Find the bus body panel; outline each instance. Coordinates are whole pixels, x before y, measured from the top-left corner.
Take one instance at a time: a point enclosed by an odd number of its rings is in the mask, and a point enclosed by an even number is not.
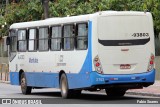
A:
[[[19,53],[14,59],[14,60],[17,59],[19,63],[19,64],[16,65],[18,70],[15,71],[25,70],[27,72],[25,72],[27,80],[27,84],[28,86],[41,87],[50,87],[59,88],[59,71],[64,70],[67,76],[68,81],[69,83],[69,87],[70,89],[75,88],[87,87],[91,86],[90,81],[89,75],[92,70],[92,66],[91,45],[92,22],[90,21],[89,20],[88,29],[88,41],[89,39],[88,46],[88,50],[86,51],[82,50],[76,51],[66,51],[65,53],[60,51],[58,52],[47,52],[49,53],[43,52],[39,53],[35,52]],[[67,64],[64,66],[59,66],[59,64],[62,64],[60,61],[59,62],[61,56],[63,56],[63,65],[64,64]],[[19,75],[17,71],[15,75],[14,72],[11,72],[11,74],[14,74],[15,80]],[[18,85],[19,85],[19,82],[17,82],[11,81],[11,84]],[[15,65],[13,62],[10,66],[11,69],[13,69]],[[75,63],[76,60],[79,63]],[[46,59],[47,57],[47,61]],[[12,64],[12,68],[11,66]]]
[[[114,84],[112,85],[117,84],[115,85],[120,84],[124,84],[129,85],[133,83],[138,84],[138,83],[142,83],[142,87],[144,83],[144,86],[146,82],[147,83],[151,85],[152,84],[155,82],[155,69],[153,69],[153,70],[149,72],[145,72],[137,74],[122,74],[124,75],[120,74],[110,75],[105,75],[99,74],[96,72],[92,72],[90,76],[91,78],[92,86],[99,85],[109,85]]]
[[[69,17],[65,18],[50,19],[39,21],[33,22],[29,22],[17,24],[13,24],[10,29],[16,29],[33,27],[38,26],[51,26],[59,24],[64,24],[80,22],[84,22],[88,21],[88,50],[57,51],[50,51],[52,50],[41,52],[42,51],[30,52],[18,52],[12,53],[14,57],[12,59],[9,63],[10,75],[12,85],[20,85],[19,77],[20,78],[19,72],[22,70],[25,72],[27,80],[27,85],[34,87],[50,87],[59,88],[59,79],[60,79],[59,75],[60,71],[65,71],[69,85],[69,89],[87,89],[91,88],[96,85],[96,86],[101,85],[107,86],[110,84],[117,84],[144,83],[148,83],[153,84],[155,79],[155,70],[148,72],[147,71],[149,60],[151,53],[154,54],[154,39],[153,28],[153,24],[151,15],[145,14],[141,12],[104,12],[100,13],[97,13],[89,15]],[[112,36],[101,36],[99,33],[99,17],[119,17],[119,13],[124,16],[130,14],[130,17],[136,15],[140,16],[147,17],[149,21],[147,22],[150,27],[143,30],[145,32],[149,33],[150,37],[150,41],[144,45],[132,46],[105,46],[99,43],[99,39],[102,40],[117,40],[121,39],[124,40],[126,35],[130,35],[134,33],[141,33],[140,30],[136,32],[137,29],[135,27],[135,31],[125,31],[121,33],[120,36],[125,36],[121,38],[117,37],[112,39],[113,33]],[[97,73],[95,66],[93,62],[97,54],[101,62],[103,71],[105,73],[101,74]],[[132,69],[127,69],[123,70],[119,69],[120,64],[130,64]],[[130,49],[126,52],[121,51],[121,49]],[[109,31],[109,28],[105,27],[105,32]],[[141,38],[146,40],[146,37]],[[123,35],[124,32],[128,34]],[[132,38],[126,38],[129,39],[134,39]]]
[[[14,72],[10,71],[10,76],[9,74],[10,78],[10,84],[13,85],[20,85],[19,76],[19,72]]]
[[[98,48],[98,55],[100,58],[101,63],[104,74],[125,74],[142,73],[147,71],[151,55],[155,54],[153,49],[154,45],[154,39],[153,28],[153,24],[151,23],[152,19],[150,18],[150,14],[145,14],[145,13],[141,15],[129,15],[131,14],[126,15],[122,15],[100,16],[98,19],[98,43],[99,41]],[[123,65],[128,65],[129,69],[122,68]]]

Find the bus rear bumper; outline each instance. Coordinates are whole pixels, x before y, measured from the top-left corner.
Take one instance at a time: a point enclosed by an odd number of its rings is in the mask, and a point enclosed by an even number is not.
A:
[[[102,88],[111,87],[115,87],[113,86],[117,87],[119,86],[120,87],[126,87],[128,89],[140,88],[149,86],[150,85],[154,84],[155,80],[155,72],[156,72],[154,68],[152,71],[143,73],[136,74],[132,74],[118,75],[112,75],[98,74],[97,72],[93,72],[90,74],[92,87]]]

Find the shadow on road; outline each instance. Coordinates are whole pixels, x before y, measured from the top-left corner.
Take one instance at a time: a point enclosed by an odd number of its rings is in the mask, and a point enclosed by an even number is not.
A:
[[[76,97],[70,99],[86,100],[96,101],[100,101],[113,100],[126,100],[141,99],[147,99],[144,97],[145,98],[134,96],[133,97],[131,96],[117,97],[108,97],[107,95],[103,94],[99,93],[101,94],[88,93],[90,94],[86,93],[82,93],[80,96],[76,96]],[[31,93],[31,95],[38,96],[43,96],[47,97],[47,96],[51,98],[51,97],[55,98],[53,97],[60,98],[61,98],[61,93],[59,92],[33,92],[35,93]]]
[[[31,93],[30,95],[39,96],[43,96],[48,97],[46,96],[50,97],[54,97],[52,98],[57,97],[61,97],[61,93],[59,92],[33,92],[35,93]]]
[[[126,95],[123,97],[109,97],[103,93],[91,93],[85,92],[83,93],[79,96],[73,97],[75,98],[65,99],[61,98],[61,93],[58,91],[54,91],[56,92],[34,92],[29,95],[27,95],[27,99],[28,97],[33,98],[31,97],[38,99],[42,99],[47,104],[137,104],[137,101],[146,100],[150,99],[142,96]]]

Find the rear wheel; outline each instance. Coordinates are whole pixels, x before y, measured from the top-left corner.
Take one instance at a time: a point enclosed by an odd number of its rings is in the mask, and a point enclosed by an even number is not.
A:
[[[67,78],[65,74],[63,73],[61,76],[60,81],[60,85],[62,98],[70,98],[72,95],[72,90],[69,89],[68,84]]]
[[[26,77],[24,71],[21,75],[21,81],[20,79],[21,89],[22,93],[26,95],[31,93],[32,87],[27,86],[27,82]]]
[[[126,91],[127,90],[121,89],[105,89],[107,96],[112,97],[121,97],[125,95]]]

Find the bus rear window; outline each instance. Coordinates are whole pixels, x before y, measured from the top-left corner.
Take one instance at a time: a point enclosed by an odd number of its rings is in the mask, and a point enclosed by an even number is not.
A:
[[[98,33],[99,43],[100,43],[105,46],[121,46],[138,45],[143,45],[150,41],[149,26],[149,21],[148,17],[144,16],[108,16],[106,17],[102,17],[98,18]]]

